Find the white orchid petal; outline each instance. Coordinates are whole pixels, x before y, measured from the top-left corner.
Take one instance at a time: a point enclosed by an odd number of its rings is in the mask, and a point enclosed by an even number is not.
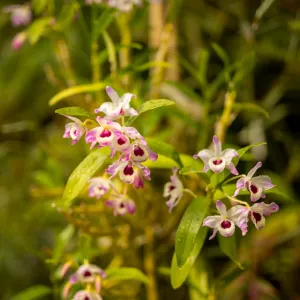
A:
[[[216,203],[216,207],[219,212],[221,216],[226,217],[227,215],[227,209],[225,205],[222,201],[218,200]]]
[[[248,178],[252,178],[255,173],[257,170],[258,169],[262,166],[262,163],[260,162],[258,162],[249,172],[247,175]]]
[[[214,136],[213,137],[214,150],[215,156],[219,157],[222,151],[222,144],[218,137],[216,135]]]

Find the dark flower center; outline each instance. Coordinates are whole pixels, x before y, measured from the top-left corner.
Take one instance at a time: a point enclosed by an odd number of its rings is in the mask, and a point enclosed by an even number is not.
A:
[[[252,184],[250,187],[251,192],[255,194],[256,193],[258,192],[258,188],[254,185]]]
[[[87,296],[85,296],[84,300],[89,300],[91,299]]]
[[[93,274],[88,270],[86,270],[83,275],[85,276],[83,277],[89,277]]]
[[[105,129],[105,130],[102,131],[100,135],[100,137],[104,138],[105,137],[110,137],[111,136],[111,132],[110,131]]]
[[[170,186],[169,188],[169,192],[175,189],[175,186]]]
[[[136,146],[134,150],[134,155],[137,156],[143,156],[144,154],[143,148],[142,150],[139,146]]]
[[[120,208],[124,208],[125,206],[123,202],[121,202],[120,207]]]
[[[219,165],[222,164],[223,160],[221,159],[215,159],[217,160],[213,160],[213,164],[215,165]]]
[[[223,229],[227,229],[231,227],[231,222],[227,220],[223,220],[225,221],[222,221],[221,226]]]
[[[124,174],[127,175],[132,175],[134,172],[133,167],[131,165],[127,165],[124,169]]]
[[[120,137],[117,141],[118,144],[121,145],[125,144],[127,142],[121,138]]]
[[[122,108],[121,109],[119,114],[122,115],[124,114],[124,112]]]
[[[262,218],[261,214],[254,212],[252,212],[253,215],[257,223],[258,222],[259,222]]]

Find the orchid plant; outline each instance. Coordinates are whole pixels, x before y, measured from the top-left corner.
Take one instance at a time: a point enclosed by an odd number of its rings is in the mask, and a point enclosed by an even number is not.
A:
[[[73,6],[69,22],[84,21],[82,8],[91,10],[92,19],[89,38],[91,57],[92,84],[75,84],[70,80],[66,89],[61,91],[50,100],[50,105],[57,105],[67,98],[87,94],[79,106],[60,107],[55,112],[66,119],[65,127],[61,126],[61,136],[68,141],[69,152],[84,151],[85,157],[71,174],[61,195],[61,199],[51,205],[70,223],[59,236],[56,248],[49,262],[53,267],[52,280],[60,286],[58,298],[81,300],[119,299],[114,289],[121,294],[118,285],[121,281],[134,280],[145,284],[147,300],[159,300],[157,279],[159,255],[175,243],[174,255],[163,275],[170,275],[172,288],[177,289],[185,282],[189,284],[194,264],[207,238],[207,227],[213,230],[209,240],[218,236],[220,248],[239,268],[245,268],[237,255],[239,235],[246,236],[250,220],[258,231],[266,225],[266,218],[280,209],[277,203],[267,200],[267,195],[276,189],[268,175],[253,176],[263,163],[259,162],[246,174],[240,175],[238,164],[251,149],[260,145],[251,145],[241,149],[227,145],[227,131],[235,115],[234,108],[238,91],[234,77],[227,69],[223,78],[228,79],[223,111],[216,119],[215,127],[211,128],[205,123],[209,116],[209,102],[213,100],[213,93],[203,92],[205,102],[200,106],[206,133],[194,149],[194,155],[180,153],[169,144],[159,139],[174,134],[179,143],[187,144],[185,135],[175,135],[176,126],[170,131],[164,131],[163,125],[146,130],[145,124],[157,121],[155,117],[163,124],[163,118],[157,113],[151,120],[149,111],[160,108],[165,109],[165,115],[172,114],[165,108],[178,103],[178,99],[156,99],[163,89],[166,75],[164,69],[171,52],[170,46],[174,31],[172,21],[153,35],[159,37],[160,45],[152,41],[149,46],[156,54],[154,61],[141,67],[138,71],[150,68],[148,86],[139,87],[140,81],[134,82],[135,78],[130,72],[132,56],[131,48],[138,47],[131,41],[130,26],[135,11],[148,4],[140,0],[85,0]],[[13,27],[29,26],[16,34],[12,41],[12,48],[19,51],[27,41],[32,44],[44,36],[61,33],[65,24],[61,20],[65,16],[49,16],[33,21],[38,14],[29,4],[6,6],[2,12],[10,14]],[[114,20],[118,25],[121,42],[116,48],[107,28]],[[163,1],[150,1],[150,14],[159,9],[162,16],[164,11]],[[122,253],[129,249],[132,255],[142,252],[140,261],[133,263],[130,256]],[[68,48],[58,42],[57,47],[65,59]],[[102,64],[106,57],[110,70],[106,77],[102,74],[105,70]],[[137,285],[134,295],[126,298],[135,299],[143,292]],[[73,79],[70,58],[64,65]],[[155,245],[167,240],[165,248],[154,249]],[[158,214],[163,218],[162,225],[155,221]],[[153,198],[160,204],[167,198],[166,205],[154,205]],[[164,181],[170,169],[172,173],[169,182]],[[105,50],[100,53],[99,46],[103,42]],[[109,258],[109,263],[102,263],[106,254]],[[45,4],[45,11],[51,11],[51,7]],[[209,147],[207,137],[213,139]],[[155,185],[160,187],[159,191],[152,189]],[[196,113],[188,108],[188,114]],[[38,31],[33,32],[38,23]],[[61,246],[61,240],[67,241]],[[70,274],[71,269],[77,270]]]

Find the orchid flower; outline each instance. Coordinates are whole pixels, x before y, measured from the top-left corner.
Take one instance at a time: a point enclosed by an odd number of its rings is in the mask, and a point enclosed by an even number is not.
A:
[[[262,162],[258,162],[255,166],[255,167],[251,169],[247,175],[243,175],[242,178],[239,179],[236,184],[236,190],[233,196],[234,197],[236,197],[239,193],[240,189],[249,191],[251,196],[251,201],[255,202],[261,198],[265,198],[265,196],[264,191],[272,188],[275,186],[271,181],[270,177],[264,175],[253,177],[258,168],[262,166]]]
[[[5,6],[3,9],[3,11],[7,13],[11,13],[11,21],[13,26],[16,27],[28,25],[31,21],[32,17],[32,13],[29,5],[8,5],[10,6]]]
[[[125,136],[122,132],[122,128],[120,124],[112,121],[107,120],[98,116],[96,120],[101,126],[88,131],[85,138],[87,143],[91,143],[91,150],[97,143],[99,144],[98,148],[101,148],[105,146],[109,146],[111,149],[111,157],[113,157],[116,151],[115,144],[115,140],[119,140],[121,138]]]
[[[209,216],[204,219],[203,224],[202,226],[206,226],[214,229],[213,233],[209,239],[209,240],[213,239],[216,235],[218,231],[223,236],[227,237],[232,236],[235,230],[235,225],[233,221],[232,219],[231,221],[231,208],[228,212],[225,206],[219,199],[216,203],[217,210],[219,211],[220,215],[221,216]]]
[[[139,163],[144,162],[149,159],[148,158],[152,161],[156,161],[158,157],[157,153],[153,152],[148,145],[144,145],[140,142],[134,142],[125,154],[125,159],[127,160],[131,160]]]
[[[110,179],[111,178],[115,177],[118,173],[121,180],[125,183],[129,184],[133,184],[136,189],[140,188],[139,187],[143,188],[144,186],[143,181],[143,177],[148,180],[151,180],[150,175],[150,169],[144,166],[137,162],[135,162],[131,160],[127,161],[127,160],[122,159],[115,162],[106,169],[106,172],[111,175]]]
[[[69,118],[70,119],[75,122],[72,122],[65,125],[65,131],[63,137],[64,138],[71,138],[72,140],[72,145],[73,145],[78,142],[80,138],[84,135],[86,131],[86,127],[84,123],[83,123],[78,119],[74,117],[65,115],[65,117]]]
[[[135,205],[134,201],[124,196],[120,195],[114,195],[116,196],[112,199],[106,201],[105,203],[108,207],[112,207],[114,210],[114,216],[120,215],[122,216],[128,213],[130,214],[134,214],[136,209],[136,205]]]
[[[68,281],[64,288],[63,292],[63,296],[67,299],[69,292],[72,285],[77,283],[88,284],[94,284],[95,288],[95,289],[99,294],[101,290],[101,280],[106,278],[107,276],[104,270],[103,270],[97,266],[92,264],[85,263],[78,268],[77,271],[70,276]]]
[[[16,51],[20,49],[24,44],[27,38],[27,33],[25,32],[19,32],[21,33],[17,33],[14,37],[11,43],[11,48]]]
[[[97,293],[92,291],[82,290],[80,291],[79,291],[74,295],[73,300],[100,300],[104,299]]]
[[[169,212],[171,213],[173,208],[178,204],[181,199],[183,195],[183,185],[179,178],[178,179],[177,171],[178,173],[178,168],[173,168],[173,174],[170,178],[170,182],[166,183],[164,187],[164,191],[163,196],[166,197],[170,197],[170,198],[166,203],[169,208]]]
[[[204,168],[202,172],[206,172],[210,169],[214,172],[222,172],[226,167],[233,175],[238,175],[238,171],[237,170],[232,162],[232,159],[237,156],[238,157],[239,156],[238,152],[234,149],[227,149],[222,151],[222,146],[221,142],[216,135],[213,137],[214,151],[207,149],[202,150],[193,156],[195,159],[200,158],[204,163]]]
[[[263,202],[261,203],[257,203],[255,204],[251,207],[247,207],[240,205],[234,206],[231,210],[232,215],[232,219],[238,227],[240,227],[243,233],[243,235],[245,235],[247,231],[247,224],[249,220],[249,215],[251,219],[251,220],[257,229],[258,230],[262,229],[265,225],[265,216],[269,216],[270,214],[278,211],[279,207],[276,203],[272,202],[271,204],[267,204]]]
[[[89,197],[96,197],[96,199],[99,199],[108,192],[109,188],[110,190],[111,181],[103,178],[101,177],[96,177],[92,178],[88,181],[90,184],[88,189],[89,193]]]
[[[94,113],[97,113],[102,112],[106,114],[105,119],[111,120],[115,120],[118,119],[123,116],[134,116],[138,115],[137,111],[130,107],[130,102],[133,97],[135,97],[136,96],[130,93],[126,93],[121,98],[114,89],[108,86],[107,85],[106,90],[106,91],[112,102],[106,102],[101,105],[99,109],[95,109]]]

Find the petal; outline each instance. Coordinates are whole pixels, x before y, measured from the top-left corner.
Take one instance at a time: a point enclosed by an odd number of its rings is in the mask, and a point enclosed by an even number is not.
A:
[[[258,230],[262,229],[265,225],[265,217],[261,214],[256,212],[252,212],[251,215],[251,219],[253,223],[257,229]]]
[[[121,98],[122,105],[123,109],[127,110],[128,108],[129,110],[130,101],[133,100],[131,99],[136,97],[136,95],[129,93],[125,93]]]
[[[221,172],[225,169],[226,165],[226,163],[224,159],[220,158],[211,158],[208,162],[209,167],[213,172],[217,172],[217,173]]]
[[[249,172],[247,175],[248,178],[252,178],[255,173],[257,170],[258,169],[262,166],[262,163],[260,162],[258,162]]]
[[[116,91],[112,88],[113,87],[108,86],[106,87],[106,91],[108,95],[111,100],[115,105],[119,105],[120,101],[120,98]]]
[[[216,135],[214,137],[213,135],[214,150],[215,156],[219,157],[221,153],[222,149],[222,144],[221,142]]]
[[[126,206],[128,213],[133,214],[134,214],[136,210],[136,206],[134,202],[135,201],[129,200],[127,201],[126,202]]]
[[[235,167],[233,163],[229,163],[226,167],[233,175],[238,175],[239,173],[237,169]]]
[[[268,216],[272,213],[277,212],[279,209],[279,207],[276,203],[272,202],[271,204],[267,204],[263,202],[259,203],[257,203],[252,206],[251,209],[252,211],[263,214],[263,215]]]
[[[210,216],[206,217],[203,221],[203,222],[202,226],[206,226],[212,228],[216,228],[220,222],[221,222],[223,218],[220,216]]]
[[[70,116],[66,115],[62,115],[64,116],[75,122],[77,124],[83,125],[83,121],[82,123],[81,120],[75,117]]]
[[[214,153],[213,151],[208,149],[203,149],[205,150],[202,150],[193,156],[196,160],[196,158],[200,158],[204,163],[208,163],[209,159],[212,159],[210,158],[214,157]]]
[[[225,237],[228,237],[233,235],[235,230],[235,225],[233,221],[226,219],[228,220],[223,220],[220,224],[218,229],[220,234]]]
[[[136,175],[135,173],[133,184],[135,189],[137,189],[141,187],[142,188],[144,188],[143,177],[138,173],[140,172],[136,172]]]
[[[133,108],[130,108],[126,109],[126,110],[124,114],[126,115],[124,116],[137,116],[138,114],[138,112]]]
[[[227,215],[227,209],[225,205],[222,201],[218,200],[216,203],[216,207],[219,212],[221,216],[226,217]]]
[[[261,175],[256,177],[255,177],[251,179],[251,182],[255,183],[255,184],[260,186],[264,189],[262,190],[268,190],[274,187],[276,185],[272,184],[271,179],[269,176]]]
[[[111,117],[118,116],[120,113],[121,109],[121,105],[117,106],[110,102],[106,102],[102,104],[99,109],[95,109],[94,112],[95,113],[102,112],[108,116],[113,116]]]
[[[242,177],[239,179],[238,180],[236,183],[236,188],[239,189],[245,188],[245,180],[246,182],[245,178],[245,175],[243,175],[244,177]]]
[[[216,235],[218,231],[218,228],[214,228],[213,233],[209,238],[209,240],[212,240]]]
[[[224,158],[226,160],[226,164],[232,163],[231,162],[231,160],[235,157],[239,157],[239,156],[238,152],[234,149],[227,149],[223,151],[222,151],[220,155],[220,157]]]

